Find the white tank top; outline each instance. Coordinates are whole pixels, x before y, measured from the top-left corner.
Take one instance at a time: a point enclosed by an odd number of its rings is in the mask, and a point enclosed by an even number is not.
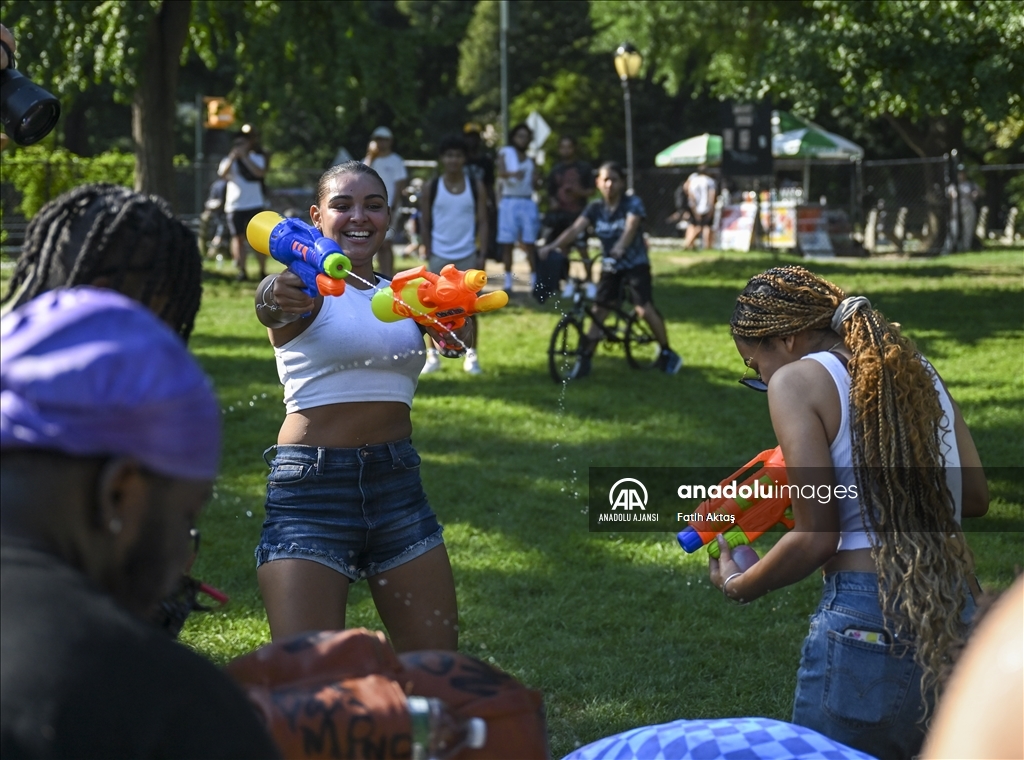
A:
[[[443,177],[438,179],[437,188],[431,211],[431,252],[440,258],[453,261],[470,256],[476,252],[476,213],[472,190],[469,184],[473,180],[466,175],[463,192],[456,195],[447,190]]]
[[[818,352],[802,357],[818,362],[826,368],[836,385],[841,404],[841,424],[836,436],[830,447],[830,452],[837,484],[848,488],[857,484],[852,458],[852,435],[849,406],[850,377],[846,367],[835,355],[829,352]],[[957,524],[961,521],[962,499],[962,475],[960,471],[960,459],[954,431],[954,414],[951,400],[934,370],[928,362],[924,361],[924,365],[931,375],[935,387],[938,392],[943,414],[940,424],[940,451],[946,470],[947,483],[953,497]],[[840,536],[838,551],[846,551],[871,547],[873,535],[862,519],[859,498],[839,498]]]
[[[516,149],[512,146],[506,146],[501,149],[500,154],[504,159],[505,170],[509,172],[515,172],[521,169],[525,170],[522,180],[512,177],[502,178],[502,197],[514,197],[531,198],[533,191],[533,180],[534,164],[532,159],[527,157],[520,163]]]
[[[313,323],[297,337],[280,347],[274,347],[280,380],[284,386],[284,399],[287,413],[335,403],[375,401],[396,401],[411,405],[420,372],[425,362],[423,338],[418,326],[411,318],[388,324],[376,318],[371,311],[369,302],[375,290],[360,290],[349,286],[341,297],[327,296]],[[378,279],[380,287],[388,285],[390,281]]]

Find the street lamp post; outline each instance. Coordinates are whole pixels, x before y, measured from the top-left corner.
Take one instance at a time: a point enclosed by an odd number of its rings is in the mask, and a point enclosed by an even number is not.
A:
[[[634,172],[632,126],[629,80],[638,78],[642,63],[642,56],[630,43],[623,43],[616,51],[614,61],[616,71],[620,78],[623,90],[626,132],[627,172],[628,191],[632,193],[634,186]]]

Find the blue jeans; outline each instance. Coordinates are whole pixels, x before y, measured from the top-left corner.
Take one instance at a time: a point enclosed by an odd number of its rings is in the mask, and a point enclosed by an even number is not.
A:
[[[912,647],[895,656],[890,650],[878,598],[877,576],[870,572],[840,572],[825,576],[822,598],[816,611],[811,617],[809,633],[804,643],[798,672],[792,722],[812,729],[842,743],[881,758],[911,757],[920,751],[924,736],[921,684],[922,670],[915,662]],[[969,596],[963,619],[968,622],[974,611],[974,601]],[[874,634],[882,634],[882,641],[874,641]]]
[[[373,576],[410,561],[443,543],[442,529],[424,494],[419,474],[420,458],[408,439],[396,442],[346,449],[293,445],[272,446],[265,454],[276,449],[268,477],[265,522],[256,555],[257,565],[279,559],[303,559],[318,562],[354,580]]]

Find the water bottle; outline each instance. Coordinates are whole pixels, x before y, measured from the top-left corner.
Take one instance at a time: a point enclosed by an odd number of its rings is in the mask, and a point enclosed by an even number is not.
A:
[[[463,749],[481,749],[486,741],[486,722],[480,718],[473,718],[462,720],[454,716],[443,701],[439,699],[414,696],[409,696],[407,700],[412,726],[412,760],[445,760],[453,757]]]

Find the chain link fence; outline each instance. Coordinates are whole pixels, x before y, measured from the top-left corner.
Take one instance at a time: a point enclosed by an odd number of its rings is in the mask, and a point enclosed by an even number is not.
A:
[[[983,245],[1020,246],[1024,229],[1024,164],[959,166],[955,154],[938,158],[847,163],[830,161],[776,160],[774,179],[764,179],[756,189],[777,188],[780,193],[795,193],[807,203],[825,203],[834,248],[839,255],[904,254],[934,254],[978,249]],[[647,208],[646,231],[655,238],[682,237],[673,216],[679,209],[679,189],[694,167],[640,169],[636,172],[635,189]],[[207,196],[216,176],[217,164],[213,162],[177,168],[177,210],[202,236],[205,242],[216,237],[216,209],[206,209]],[[281,213],[305,217],[314,201],[316,184],[323,170],[314,168],[285,168],[272,166],[265,179],[268,207]],[[34,203],[45,202],[79,183],[97,180],[97,167],[84,161],[40,164],[33,187]],[[27,222],[20,210],[22,198],[8,176],[0,177],[0,208],[3,232],[2,251],[9,255],[18,255]],[[411,180],[425,180],[437,170],[435,161],[407,161]],[[726,182],[735,203],[742,191],[755,189],[754,180],[733,177]],[[130,185],[130,178],[119,167],[106,167],[107,180]]]

